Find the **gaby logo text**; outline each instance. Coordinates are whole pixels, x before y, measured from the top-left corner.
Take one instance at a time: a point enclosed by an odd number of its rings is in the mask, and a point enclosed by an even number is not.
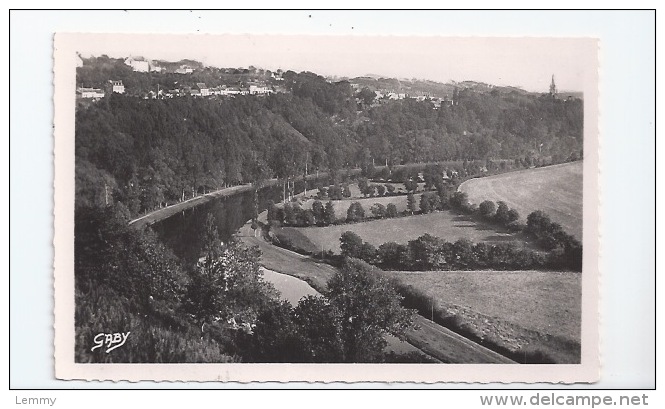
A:
[[[103,333],[103,332],[96,335],[93,340],[96,345],[90,350],[93,351],[106,345],[106,353],[108,353],[115,349],[124,345],[130,333],[131,332],[121,333]]]

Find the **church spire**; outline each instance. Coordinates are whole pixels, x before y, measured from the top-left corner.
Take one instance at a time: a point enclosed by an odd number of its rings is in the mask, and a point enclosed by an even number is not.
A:
[[[554,97],[557,95],[557,88],[555,82],[554,75],[552,75],[552,80],[550,86],[550,94],[553,98]]]

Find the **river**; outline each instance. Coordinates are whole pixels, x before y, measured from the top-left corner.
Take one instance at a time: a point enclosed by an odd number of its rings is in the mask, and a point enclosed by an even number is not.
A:
[[[156,222],[151,226],[163,243],[173,250],[173,252],[187,264],[194,264],[198,258],[200,251],[203,246],[203,238],[201,234],[208,214],[212,214],[215,219],[217,229],[221,240],[228,241],[252,216],[254,205],[254,193],[249,191],[235,194],[225,197],[219,197],[207,202],[194,206],[167,218]],[[282,200],[283,192],[282,186],[270,186],[259,190],[258,198],[259,212],[266,210],[269,199],[277,203]],[[295,184],[295,192],[302,192],[304,188],[304,183],[298,180]],[[308,180],[308,188],[311,189],[318,181],[316,180]],[[327,183],[326,178],[320,178],[321,183]]]
[[[264,280],[271,283],[280,293],[282,299],[288,301],[291,305],[295,307],[301,298],[310,295],[314,296],[319,294],[317,291],[304,281],[289,275],[278,273],[274,271],[263,268],[261,268]]]

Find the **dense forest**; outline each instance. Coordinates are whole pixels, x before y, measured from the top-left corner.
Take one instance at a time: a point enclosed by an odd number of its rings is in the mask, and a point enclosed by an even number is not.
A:
[[[147,92],[156,87],[193,86],[199,81],[206,81],[209,86],[243,84],[253,80],[265,80],[270,86],[270,72],[261,70],[200,68],[191,74],[134,72],[120,60],[100,57],[88,60],[77,71],[77,85],[101,87],[110,80],[122,80],[128,91],[123,95],[108,92],[100,101],[79,100],[76,113],[76,206],[97,206],[121,202],[132,215],[228,185],[252,182],[274,177],[283,178],[304,174],[306,166],[309,171],[362,167],[371,163],[395,165],[410,163],[455,160],[525,159],[556,163],[581,157],[583,122],[582,101],[575,99],[563,101],[546,95],[499,91],[479,92],[470,88],[458,90],[458,105],[435,108],[429,100],[404,99],[367,104],[357,97],[363,90],[355,90],[348,81],[330,82],[314,73],[286,71],[279,84],[285,91],[265,96],[249,95],[230,97],[143,99]]]

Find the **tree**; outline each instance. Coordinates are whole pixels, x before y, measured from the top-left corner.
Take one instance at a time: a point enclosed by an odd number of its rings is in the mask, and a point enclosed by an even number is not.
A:
[[[344,198],[350,198],[352,194],[350,188],[348,184],[345,184],[343,188],[342,194]]]
[[[307,348],[307,344],[300,330],[301,328],[294,322],[292,309],[288,301],[272,302],[268,307],[261,310],[257,317],[251,338],[245,349],[244,356],[253,362],[280,362],[293,363],[310,361],[310,352]]]
[[[299,213],[298,225],[308,227],[306,226],[311,226],[315,224],[316,223],[315,218],[313,211],[309,209],[304,209],[306,210],[301,210]]]
[[[417,191],[418,187],[418,183],[410,179],[404,183],[407,192],[413,192]]]
[[[384,195],[386,191],[386,187],[383,185],[376,185],[376,189],[377,193],[378,196],[382,196]]]
[[[378,263],[382,265],[384,268],[395,269],[397,270],[410,268],[408,250],[407,246],[399,244],[395,242],[388,242],[379,246],[377,253]]]
[[[373,216],[380,219],[385,217],[386,215],[386,208],[383,204],[379,203],[375,203],[375,204],[371,206],[370,210]]]
[[[340,240],[340,244],[341,254],[346,257],[360,258],[362,251],[363,240],[355,233],[351,231],[346,231],[341,235]]]
[[[439,199],[439,208],[440,210],[444,210],[448,208],[449,206],[449,200],[448,191],[442,188],[437,190],[437,192]]]
[[[389,195],[390,195],[394,194],[395,190],[395,189],[394,185],[390,184],[386,184],[385,187],[386,190]]]
[[[431,192],[427,194],[427,197],[430,205],[431,211],[439,210],[443,210],[441,204],[440,198],[437,193]]]
[[[456,191],[449,200],[451,206],[457,210],[466,211],[469,209],[468,195],[464,192]]]
[[[473,250],[474,246],[470,240],[466,239],[458,239],[453,245],[453,252],[455,256],[455,260],[456,268],[465,269],[469,269],[473,268],[477,265],[477,261]]]
[[[397,217],[398,215],[398,213],[396,205],[394,203],[390,203],[387,205],[386,212],[386,217],[391,218]]]
[[[376,189],[376,185],[372,184],[368,184],[361,189],[361,194],[362,192],[364,196],[369,197],[373,197]]]
[[[509,213],[510,209],[505,202],[501,201],[500,201],[498,202],[497,203],[497,207],[495,215],[495,220],[499,223],[503,225],[507,225],[510,221],[509,220],[508,211]]]
[[[520,218],[520,214],[514,209],[509,209],[508,212],[507,216],[508,224],[518,221]]]
[[[242,248],[238,243],[231,241],[225,247],[220,257],[207,256],[199,261],[191,275],[184,299],[184,309],[195,321],[200,327],[203,334],[205,324],[217,321],[233,318],[239,321],[250,322],[256,315],[258,311],[266,307],[277,295],[273,287],[262,280],[260,266],[258,262],[260,255],[258,248]]]
[[[369,186],[369,182],[367,178],[363,177],[362,177],[358,179],[358,187],[361,193],[363,193],[365,196]]]
[[[334,308],[339,311],[340,333],[344,362],[379,362],[382,358],[382,352],[387,344],[384,338],[386,334],[392,334],[404,340],[406,330],[412,325],[414,311],[403,308],[400,304],[402,298],[387,279],[380,275],[374,268],[359,260],[346,259],[341,268],[328,282],[328,288],[325,294]]]
[[[327,225],[335,224],[337,220],[336,219],[335,210],[332,201],[328,201],[325,206],[324,213],[324,223]]]
[[[507,213],[506,217],[507,223],[508,224],[513,223],[511,222],[516,222],[520,217],[519,213],[514,209],[510,209]]]
[[[343,362],[343,351],[340,333],[340,315],[336,308],[325,298],[321,296],[310,296],[301,299],[293,311],[293,321],[297,326],[303,340],[303,349],[307,354],[309,362]]]
[[[353,202],[349,207],[347,211],[347,222],[357,222],[362,221],[365,217],[365,212],[360,202]]]
[[[364,87],[358,91],[356,95],[356,98],[360,99],[360,101],[366,105],[371,105],[376,97],[376,96],[375,92],[366,87]]]
[[[485,218],[487,219],[491,219],[494,215],[495,209],[496,211],[496,206],[494,202],[488,200],[482,201],[479,206],[479,210],[481,215]]]
[[[428,234],[426,234],[408,242],[408,244],[413,263],[412,268],[424,270],[439,269],[444,268],[451,257],[446,257],[450,251],[445,251],[444,247],[447,243],[441,239]]]
[[[331,186],[328,193],[330,198],[334,200],[339,200],[343,199],[342,188],[338,185],[334,185],[332,186]]]
[[[362,260],[373,265],[376,261],[377,257],[377,249],[371,244],[367,242],[363,242],[358,257]]]
[[[529,214],[527,218],[527,231],[536,235],[537,235],[548,230],[551,224],[550,218],[543,211],[538,210]]]
[[[432,209],[430,203],[430,201],[427,194],[422,194],[421,196],[420,205],[420,209],[423,214],[425,214],[429,213]]]
[[[312,204],[312,209],[316,224],[320,225],[324,225],[325,223],[325,210],[323,205],[320,200],[315,200]]]
[[[416,213],[415,212],[415,199],[413,194],[412,193],[408,193],[407,198],[407,210],[412,214]]]

